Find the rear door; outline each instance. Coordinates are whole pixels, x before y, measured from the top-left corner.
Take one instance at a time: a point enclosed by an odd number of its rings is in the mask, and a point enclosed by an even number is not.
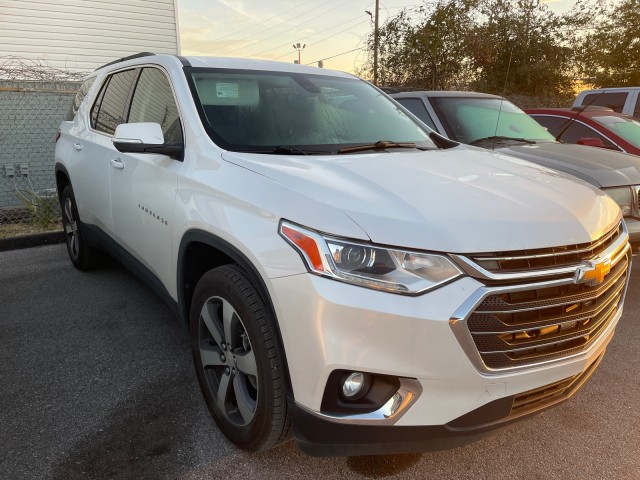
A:
[[[113,159],[110,164],[109,174],[111,189],[111,209],[116,237],[120,244],[166,285],[172,281],[171,230],[173,226],[174,205],[177,186],[177,173],[183,162],[161,154],[138,154],[120,153],[111,145]],[[154,67],[146,67],[141,70],[132,95],[127,117],[127,123],[152,122],[160,124],[166,142],[183,143],[183,134],[181,121],[170,80],[164,70]]]
[[[72,182],[80,216],[84,223],[95,225],[110,235],[113,235],[109,178],[110,162],[114,148],[111,139],[116,126],[122,122],[132,83],[135,76],[135,70],[126,70],[108,76],[103,83],[89,114],[89,125],[82,125],[72,147],[82,160],[75,163],[71,168]]]

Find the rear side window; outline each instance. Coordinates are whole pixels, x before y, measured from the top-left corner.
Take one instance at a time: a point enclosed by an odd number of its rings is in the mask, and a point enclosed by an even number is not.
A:
[[[640,93],[639,91],[638,96],[634,109],[634,111],[633,116],[636,118],[640,118]]]
[[[137,83],[136,89],[133,97],[127,122],[131,123],[144,122],[152,122],[160,124],[166,143],[182,143],[182,130],[179,117],[178,110],[168,78],[161,70],[154,68],[144,68]]]
[[[424,123],[434,130],[437,130],[434,123],[425,106],[422,100],[418,98],[396,98],[396,102],[397,101],[420,119]]]
[[[615,112],[622,113],[625,103],[627,99],[628,93],[624,92],[613,92],[609,93],[595,93],[586,95],[582,102],[582,105],[589,105],[604,106],[613,109]]]
[[[125,111],[132,82],[136,74],[136,70],[128,70],[114,74],[109,78],[107,83],[92,110],[92,127],[97,130],[112,135],[115,131],[116,127],[124,121]]]
[[[84,80],[75,96],[73,101],[64,119],[66,121],[73,121],[74,118],[82,102],[86,96],[92,85],[95,80],[95,76]]]
[[[576,144],[579,139],[586,138],[598,138],[602,141],[606,148],[618,150],[620,149],[605,137],[592,128],[577,121],[572,121],[568,118],[563,117],[541,116],[533,116],[534,119],[547,128],[552,135],[557,136],[564,128],[568,127],[560,140],[566,143]]]

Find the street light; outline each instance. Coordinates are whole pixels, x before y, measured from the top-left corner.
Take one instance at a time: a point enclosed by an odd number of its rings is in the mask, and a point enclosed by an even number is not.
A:
[[[306,43],[301,46],[302,45],[298,42],[299,43],[293,44],[294,51],[295,49],[298,53],[298,59],[297,63],[300,64],[301,62],[301,51],[306,47]]]

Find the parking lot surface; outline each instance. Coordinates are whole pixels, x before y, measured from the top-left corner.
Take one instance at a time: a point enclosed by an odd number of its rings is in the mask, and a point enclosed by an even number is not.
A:
[[[341,458],[312,458],[299,453],[291,443],[261,454],[248,454],[234,448],[217,429],[202,400],[193,369],[186,329],[180,325],[167,306],[133,275],[117,264],[86,274],[71,267],[63,244],[45,247],[0,253],[0,479],[213,479],[354,478],[495,479],[640,479],[640,265],[634,265],[624,314],[602,364],[583,389],[564,405],[462,448],[419,455]]]

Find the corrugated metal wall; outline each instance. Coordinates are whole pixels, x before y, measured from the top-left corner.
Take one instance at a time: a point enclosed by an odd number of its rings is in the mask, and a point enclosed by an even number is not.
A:
[[[9,55],[34,60],[44,60],[48,66],[63,69],[88,71],[117,58],[143,51],[150,51],[156,53],[179,53],[179,41],[175,0],[0,0],[0,60]]]

